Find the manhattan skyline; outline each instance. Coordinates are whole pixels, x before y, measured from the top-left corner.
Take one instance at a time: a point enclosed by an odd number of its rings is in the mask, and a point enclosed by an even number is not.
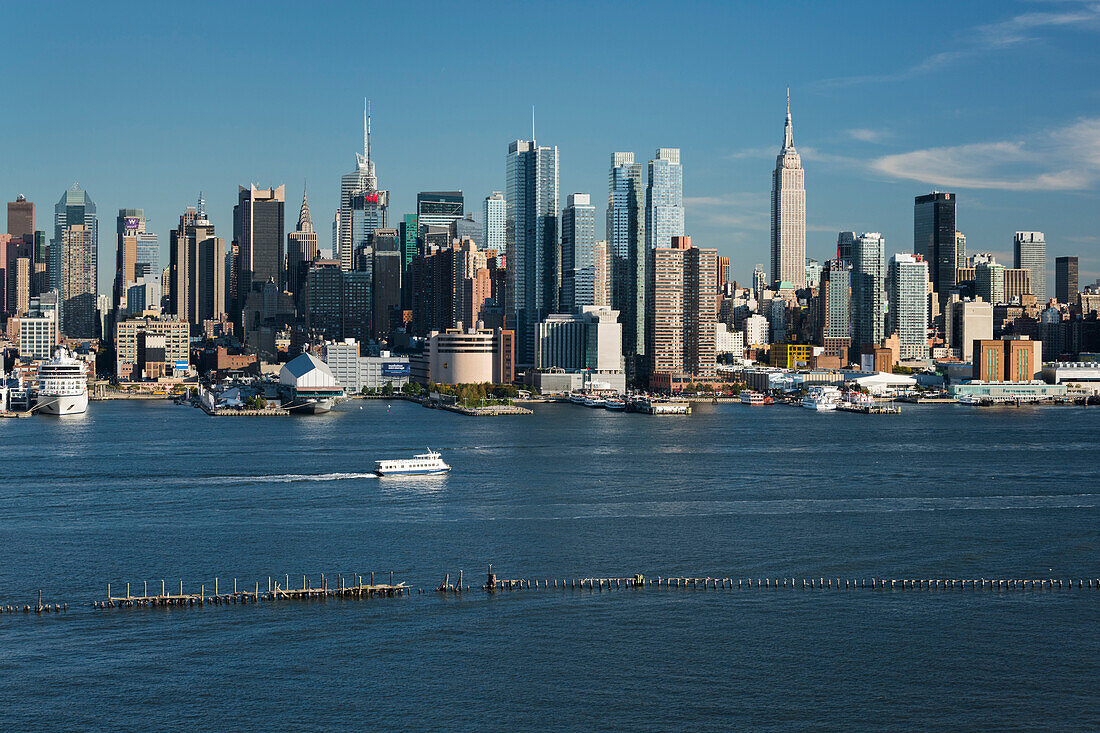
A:
[[[603,6],[586,10],[592,22],[575,28],[568,7],[534,10],[529,21],[574,31],[555,35],[553,54],[539,38],[522,45],[506,36],[507,17],[475,4],[447,19],[421,20],[417,53],[402,53],[397,34],[376,33],[368,39],[377,57],[400,58],[401,63],[355,69],[351,31],[340,28],[355,6],[326,6],[303,14],[277,2],[263,18],[246,18],[244,8],[195,7],[180,15],[140,6],[71,7],[46,21],[27,6],[7,9],[13,24],[28,27],[8,47],[20,73],[9,79],[22,113],[5,117],[6,201],[22,193],[38,207],[37,229],[51,230],[44,215],[75,179],[90,195],[107,221],[121,208],[142,208],[166,258],[168,231],[201,189],[218,231],[230,231],[237,185],[300,187],[305,179],[321,246],[326,247],[340,181],[361,144],[362,98],[373,100],[373,158],[390,197],[390,221],[413,209],[417,191],[461,189],[477,218],[482,198],[503,187],[508,142],[529,137],[533,104],[538,142],[559,148],[562,203],[570,193],[588,193],[602,210],[610,153],[634,149],[644,163],[658,146],[681,148],[687,235],[731,259],[733,277],[744,284],[756,262],[768,262],[770,176],[781,141],[785,89],[789,84],[807,182],[807,255],[823,261],[833,254],[837,231],[881,231],[895,251],[911,251],[912,198],[937,188],[958,193],[958,223],[970,251],[991,251],[1010,263],[1015,231],[1045,232],[1050,281],[1056,256],[1079,254],[1082,284],[1100,277],[1096,181],[1100,175],[1100,95],[1087,91],[1098,62],[1088,51],[1100,30],[1100,14],[1089,4],[1068,2],[959,6],[946,27],[928,12],[858,4],[795,9],[689,5],[674,12],[644,2],[628,15]],[[837,58],[828,32],[879,39],[871,56]],[[644,54],[640,41],[659,18],[663,33],[690,39],[687,49]],[[77,123],[52,111],[61,93],[86,110]],[[172,37],[152,43],[131,30],[173,25]],[[202,99],[204,114],[180,114],[180,93]],[[794,49],[787,59],[766,66],[758,61],[781,43]],[[378,9],[377,27],[398,27],[398,9]],[[114,241],[101,233],[99,261],[112,262]],[[81,66],[81,85],[63,82],[62,68]],[[231,28],[247,19],[264,33],[238,35]],[[99,292],[110,292],[111,268],[99,267]],[[268,63],[264,75],[226,72]],[[311,53],[286,54],[292,36]],[[126,95],[139,100],[125,115],[118,112]],[[289,206],[286,228],[292,231],[298,206]],[[597,214],[597,237],[604,238],[604,216]],[[624,32],[604,34],[611,23]]]

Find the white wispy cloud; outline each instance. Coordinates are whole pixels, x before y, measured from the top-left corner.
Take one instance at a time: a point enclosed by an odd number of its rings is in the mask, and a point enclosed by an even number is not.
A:
[[[1094,32],[1100,30],[1100,4],[1092,0],[1077,3],[1070,0],[1056,10],[1022,13],[1004,20],[967,29],[956,47],[935,53],[908,67],[891,73],[844,77],[821,80],[816,86],[824,88],[875,82],[893,82],[907,80],[948,66],[957,61],[987,53],[1001,51],[1040,40],[1044,32],[1057,28],[1071,28],[1078,31]]]
[[[958,188],[1036,191],[1081,190],[1092,188],[1100,179],[1100,118],[1089,118],[1021,140],[983,142],[954,146],[929,148],[879,157],[870,163],[870,169],[891,177],[919,181],[938,186]]]
[[[845,131],[845,134],[851,139],[862,142],[875,143],[879,143],[885,140],[890,135],[884,130],[879,130],[867,128],[854,128]]]
[[[686,212],[693,222],[708,226],[715,226],[737,230],[767,231],[770,226],[770,205],[768,195],[759,193],[732,193],[726,194],[683,198]]]

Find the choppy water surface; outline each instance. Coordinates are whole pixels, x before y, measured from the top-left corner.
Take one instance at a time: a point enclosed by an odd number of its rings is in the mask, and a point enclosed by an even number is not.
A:
[[[490,561],[501,577],[659,576],[766,577],[1100,577],[1100,409],[904,406],[901,416],[818,414],[794,408],[702,405],[689,418],[615,414],[571,405],[537,406],[535,417],[470,419],[399,402],[347,403],[331,415],[280,419],[210,419],[197,410],[161,403],[94,403],[82,418],[0,420],[0,603],[27,603],[40,586],[48,597],[82,604],[104,596],[107,583],[196,588],[214,581],[266,586],[267,576],[392,571],[415,587],[431,588],[461,568],[476,586]],[[677,591],[649,589],[606,593],[537,591],[447,598],[266,604],[195,609],[73,610],[63,616],[0,616],[0,722],[5,729],[182,728],[309,730],[372,726],[425,729],[726,730],[733,728],[1082,729],[1099,727],[1100,592]],[[376,458],[408,455],[427,446],[442,451],[455,470],[447,477],[378,479],[369,474]]]

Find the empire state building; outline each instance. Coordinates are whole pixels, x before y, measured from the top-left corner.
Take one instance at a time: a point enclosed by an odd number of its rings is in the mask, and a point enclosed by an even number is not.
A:
[[[799,155],[794,146],[789,93],[788,94],[783,146],[777,158],[771,195],[771,281],[779,287],[804,288],[806,280],[806,227],[804,173]]]

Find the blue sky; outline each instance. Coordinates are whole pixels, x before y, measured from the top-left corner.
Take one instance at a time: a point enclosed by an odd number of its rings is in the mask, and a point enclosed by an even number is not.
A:
[[[660,146],[682,148],[687,228],[696,243],[731,257],[734,277],[742,281],[767,257],[770,174],[782,137],[785,87],[791,87],[795,137],[806,171],[809,256],[830,257],[838,230],[882,231],[890,252],[912,250],[912,198],[935,187],[959,194],[959,223],[971,251],[993,251],[1009,263],[1014,230],[1046,232],[1052,289],[1054,256],[1078,254],[1082,284],[1100,278],[1100,86],[1100,2],[799,3],[308,3],[271,1],[263,3],[16,3],[5,6],[5,113],[0,119],[0,196],[9,201],[22,192],[39,206],[38,228],[51,230],[52,206],[73,181],[80,181],[100,208],[101,292],[113,277],[114,216],[119,207],[143,207],[165,250],[178,214],[204,190],[214,225],[229,240],[237,184],[287,185],[289,232],[306,179],[315,222],[326,247],[340,180],[361,148],[361,99],[373,99],[374,157],[381,185],[390,190],[393,220],[412,208],[417,190],[461,189],[478,219],[484,195],[503,186],[507,143],[530,135],[530,107],[536,105],[537,140],[560,148],[562,205],[568,192],[587,192],[604,204],[610,152],[632,149],[643,162]]]

